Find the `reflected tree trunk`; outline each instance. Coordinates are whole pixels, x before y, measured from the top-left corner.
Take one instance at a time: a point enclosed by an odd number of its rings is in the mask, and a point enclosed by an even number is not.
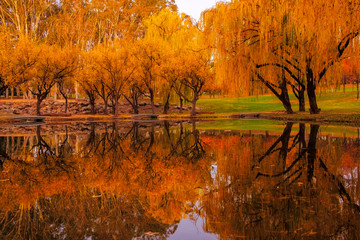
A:
[[[316,159],[317,155],[316,144],[318,132],[320,126],[311,124],[310,127],[310,134],[308,143],[307,160],[307,179],[308,183],[311,183],[314,175],[314,166]]]
[[[183,99],[180,95],[179,100],[180,105],[179,108],[180,106],[179,113],[181,113],[182,115],[183,111]]]

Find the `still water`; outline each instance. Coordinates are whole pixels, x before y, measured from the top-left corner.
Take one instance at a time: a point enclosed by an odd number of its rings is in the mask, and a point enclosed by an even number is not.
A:
[[[51,124],[34,126],[0,126],[0,239],[171,239],[175,240],[200,239],[208,240],[217,239],[360,239],[360,198],[359,169],[360,145],[358,129],[349,127],[332,127],[306,124],[243,120],[228,120],[209,122],[100,122]]]

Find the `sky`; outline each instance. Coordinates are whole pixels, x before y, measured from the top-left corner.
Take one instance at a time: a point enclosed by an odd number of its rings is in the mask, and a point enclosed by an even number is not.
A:
[[[198,21],[200,17],[201,12],[205,10],[214,6],[219,0],[175,0],[176,3],[181,14],[183,12],[187,14]]]

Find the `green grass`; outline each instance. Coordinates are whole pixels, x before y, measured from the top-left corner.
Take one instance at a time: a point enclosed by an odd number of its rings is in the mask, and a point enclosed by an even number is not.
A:
[[[231,98],[218,98],[214,99],[204,98],[199,100],[197,105],[205,111],[213,111],[216,113],[225,113],[248,112],[256,112],[277,111],[282,110],[282,106],[281,102],[276,99],[275,97],[271,96],[261,96],[259,97],[253,97]]]
[[[285,111],[280,101],[275,96],[269,95],[254,97],[228,98],[218,98],[212,99],[205,97],[198,101],[198,106],[202,108],[203,111],[213,111],[216,113],[229,113],[252,112],[264,112]],[[356,90],[349,86],[344,94],[342,90],[332,92],[328,90],[327,92],[318,92],[318,105],[322,110],[323,112],[332,113],[360,113],[360,100],[356,100]],[[294,111],[298,110],[297,100],[292,94],[290,96]],[[309,108],[307,99],[306,101],[306,109]]]

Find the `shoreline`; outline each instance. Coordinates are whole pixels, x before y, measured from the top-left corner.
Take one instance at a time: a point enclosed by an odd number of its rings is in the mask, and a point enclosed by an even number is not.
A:
[[[172,121],[183,120],[189,120],[196,119],[194,120],[231,119],[263,119],[287,122],[301,122],[328,125],[336,125],[345,126],[360,127],[360,113],[322,113],[314,115],[310,115],[309,113],[302,113],[286,114],[282,112],[256,112],[252,113],[226,113],[204,114],[199,114],[194,118],[190,117],[188,113],[171,113],[166,115],[160,114],[154,119],[146,118],[146,116],[152,114],[138,114],[145,116],[142,118],[135,117],[138,115],[130,114],[121,114],[117,117],[110,115],[82,115],[60,116],[40,116],[46,118],[38,123],[53,123],[74,122],[85,121],[89,122],[98,121],[112,121],[127,120],[140,121],[159,120],[157,121],[166,120]],[[8,115],[6,116],[0,116],[0,125],[8,124],[35,123],[37,121],[24,121],[18,118],[33,118],[37,116],[30,115]]]

